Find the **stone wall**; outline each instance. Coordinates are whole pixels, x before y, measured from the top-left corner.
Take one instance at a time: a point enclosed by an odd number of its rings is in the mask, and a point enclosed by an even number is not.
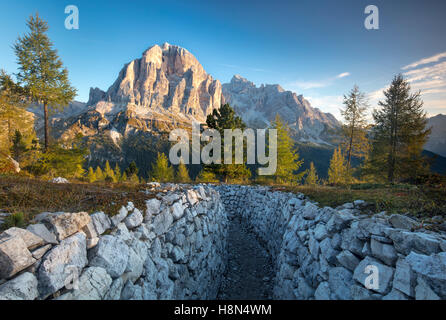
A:
[[[335,208],[321,208],[301,194],[271,191],[267,187],[160,185],[151,184],[146,192],[148,199],[144,208],[135,208],[132,202],[111,217],[103,213],[43,213],[35,217],[35,222],[26,229],[12,228],[0,233],[0,299],[197,299],[215,299],[227,265],[227,232],[230,216],[239,215],[243,224],[249,226],[269,252],[275,262],[274,299],[446,299],[446,238],[444,234],[430,231],[417,221],[403,215],[369,214],[366,203],[360,200]]]
[[[147,190],[148,197],[156,196],[146,201],[146,208],[135,208],[131,202],[111,218],[100,211],[91,215],[87,213],[43,213],[35,217],[35,223],[26,229],[12,228],[0,234],[0,299],[75,299],[102,299],[106,300],[125,299],[214,299],[217,295],[220,281],[226,268],[227,218],[218,193],[211,188],[200,186],[195,187],[174,185],[160,187],[152,185],[152,190]]]
[[[228,214],[233,215],[241,214],[243,222],[250,226],[267,248],[276,264],[276,276],[274,290],[274,299],[446,299],[446,238],[444,234],[426,231],[419,222],[403,215],[368,215],[367,204],[360,200],[347,204],[335,209],[329,207],[321,208],[300,194],[270,191],[267,187],[221,186],[218,189]]]

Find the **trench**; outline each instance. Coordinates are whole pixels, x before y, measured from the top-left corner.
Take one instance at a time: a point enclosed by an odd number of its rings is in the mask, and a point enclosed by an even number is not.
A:
[[[272,259],[270,255],[256,235],[242,220],[240,216],[230,217],[227,244],[228,255],[227,265],[217,298],[219,300],[269,300],[273,298],[273,289],[274,273]]]

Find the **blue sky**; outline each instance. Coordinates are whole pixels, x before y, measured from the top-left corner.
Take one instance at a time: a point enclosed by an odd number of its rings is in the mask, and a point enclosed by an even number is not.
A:
[[[150,46],[167,42],[184,47],[195,55],[207,72],[224,83],[229,81],[234,74],[239,74],[259,85],[263,83],[276,84],[305,96],[317,107],[338,117],[343,95],[355,84],[370,95],[371,107],[376,107],[383,91],[396,73],[402,72],[411,80],[414,88],[422,90],[426,109],[430,115],[446,112],[446,53],[446,18],[446,0],[408,0],[268,1],[151,1],[147,0],[107,1],[85,1],[81,0],[55,1],[44,0],[34,1],[25,0],[9,1],[0,0],[0,67],[12,73],[17,71],[16,60],[11,46],[18,36],[26,32],[25,20],[36,11],[50,24],[49,34],[69,71],[72,83],[78,90],[77,100],[87,101],[90,86],[105,90],[112,84],[124,64],[140,56]],[[67,30],[64,26],[66,15],[64,11],[66,5],[76,5],[80,12],[80,30]],[[379,8],[380,30],[366,30],[364,8],[371,3]]]

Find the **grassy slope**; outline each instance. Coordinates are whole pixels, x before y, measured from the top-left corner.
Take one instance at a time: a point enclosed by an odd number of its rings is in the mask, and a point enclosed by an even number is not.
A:
[[[145,189],[143,185],[104,184],[91,184],[78,182],[67,184],[55,184],[50,182],[22,177],[10,176],[0,176],[0,212],[17,213],[23,213],[25,218],[25,222],[29,222],[37,214],[44,212],[56,212],[60,211],[69,212],[78,212],[85,211],[91,213],[98,211],[103,211],[110,215],[116,214],[122,205],[127,205],[128,201],[132,201],[138,208],[145,209],[145,200],[154,197],[139,191]]]

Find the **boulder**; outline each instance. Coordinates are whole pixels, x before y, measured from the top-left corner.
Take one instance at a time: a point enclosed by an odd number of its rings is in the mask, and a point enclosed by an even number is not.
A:
[[[111,221],[113,226],[116,226],[123,221],[126,217],[128,213],[127,208],[123,206],[118,212],[117,214],[111,217]]]
[[[38,296],[38,282],[36,277],[32,273],[26,272],[0,286],[0,300],[35,300]]]
[[[141,225],[143,221],[143,216],[141,212],[136,208],[135,208],[131,214],[127,216],[124,222],[128,229],[132,229],[137,227]]]
[[[408,296],[413,297],[415,296],[416,277],[409,264],[403,259],[399,259],[396,264],[396,268],[393,283],[393,287]]]
[[[90,222],[91,218],[87,212],[69,213],[60,212],[58,213],[53,213],[47,214],[43,217],[42,221],[51,231],[55,233],[58,241],[60,241],[80,231]]]
[[[409,255],[411,251],[419,252],[418,253],[430,255],[430,254],[437,253],[441,251],[440,240],[432,235],[420,232],[414,232],[404,231],[396,229],[387,229],[387,233],[389,237],[393,240],[395,248],[397,251],[405,255]]]
[[[41,247],[31,252],[33,256],[36,260],[40,260],[44,255],[44,254],[53,247],[51,246],[53,245],[49,244],[48,245]]]
[[[403,215],[398,214],[394,214],[390,216],[389,221],[391,225],[395,228],[407,230],[412,230],[418,226],[419,226],[419,223],[415,220]]]
[[[372,237],[370,244],[371,252],[372,256],[377,258],[382,261],[386,264],[392,266],[394,266],[398,258],[397,253],[395,249],[392,245],[383,243],[378,241],[373,238]]]
[[[70,293],[66,299],[73,300],[103,300],[109,290],[112,283],[112,279],[108,274],[105,269],[98,267],[90,267],[85,269],[79,279],[78,286]]]
[[[8,237],[18,237],[22,238],[26,245],[29,250],[32,250],[45,244],[45,240],[31,232],[27,230],[15,227],[13,227],[3,232],[0,236],[1,237],[7,236]]]
[[[0,279],[6,279],[12,277],[12,276],[30,266],[36,262],[31,253],[28,249],[26,243],[20,236],[17,235],[13,237],[4,237],[0,239]]]
[[[349,251],[345,250],[336,256],[337,261],[342,265],[342,266],[351,271],[354,271],[360,261],[356,256]]]
[[[386,294],[390,291],[393,277],[394,273],[394,269],[382,264],[376,260],[371,257],[366,257],[362,260],[356,268],[354,272],[353,278],[360,284],[366,288],[366,280],[369,284],[369,279],[373,279],[373,276],[376,276],[378,282],[375,287],[370,289],[381,294]],[[377,268],[375,272],[373,268]]]
[[[331,293],[330,290],[329,283],[327,282],[322,282],[317,288],[314,294],[314,298],[317,300],[330,300]]]
[[[315,205],[313,203],[307,202],[305,206],[305,207],[302,208],[302,215],[304,219],[309,220],[313,220],[316,218],[319,208]]]
[[[418,254],[412,251],[405,259],[412,269],[418,276],[418,279],[422,278],[433,290],[436,294],[442,298],[446,298],[446,252],[435,254],[430,256]]]
[[[171,211],[174,218],[176,220],[180,219],[184,214],[184,210],[183,205],[179,202],[177,202],[173,204],[171,208]]]
[[[190,189],[188,189],[186,194],[188,202],[193,206],[194,205],[198,202],[198,198],[196,192],[194,190]]]
[[[112,282],[112,283],[109,290],[104,298],[104,300],[120,300],[121,296],[121,293],[124,286],[124,281],[121,277],[116,279]]]
[[[419,277],[417,282],[417,286],[415,288],[415,296],[416,300],[442,300],[421,277]]]
[[[106,231],[112,227],[112,223],[109,217],[103,212],[97,212],[91,215],[91,222],[93,223],[95,230],[98,235],[101,235]]]
[[[155,217],[152,224],[153,224],[153,230],[157,236],[161,235],[168,231],[173,222],[173,217],[169,210],[163,210],[163,212]]]
[[[146,208],[147,206],[145,220],[146,222],[150,221],[151,217],[158,214],[160,210],[161,202],[160,200],[154,198],[146,201]]]
[[[396,289],[392,289],[391,292],[383,297],[382,300],[408,300],[408,297],[398,290]]]
[[[56,244],[60,243],[57,240],[55,235],[49,231],[47,227],[43,224],[39,223],[41,224],[34,224],[27,226],[27,230],[31,232],[37,236],[43,239],[47,243],[52,244]]]
[[[73,281],[78,278],[82,270],[87,264],[86,237],[84,233],[78,233],[61,241],[60,244],[51,249],[44,257],[38,270],[39,290],[40,295],[43,299],[68,285]]]
[[[104,268],[110,276],[114,279],[121,276],[125,271],[128,263],[129,257],[129,248],[127,244],[120,238],[109,235],[106,235],[99,239],[98,245],[89,251],[89,266],[92,266]]]
[[[125,271],[125,275],[124,279],[127,279],[133,283],[142,275],[143,271],[144,262],[139,256],[133,249],[129,249],[129,257],[127,265]]]
[[[351,300],[351,288],[353,284],[352,275],[350,271],[345,268],[341,267],[336,267],[329,270],[329,276],[328,281],[331,293],[333,298],[339,300]]]

